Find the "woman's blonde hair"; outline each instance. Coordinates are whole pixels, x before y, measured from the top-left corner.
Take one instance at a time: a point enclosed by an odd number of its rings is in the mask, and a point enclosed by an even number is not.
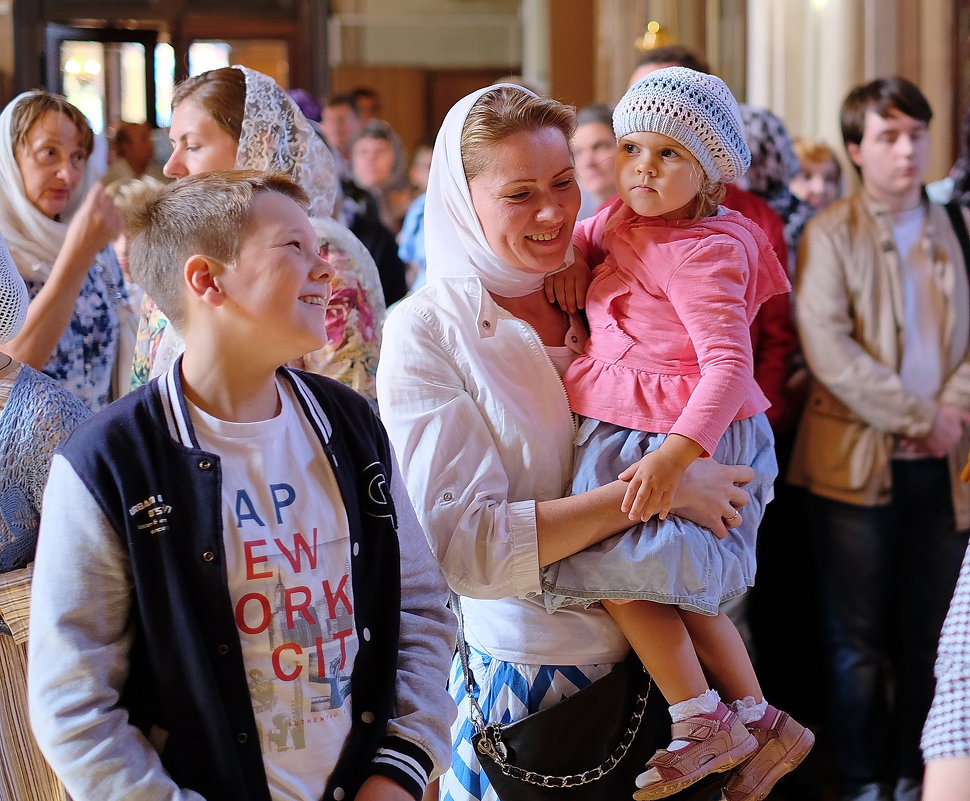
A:
[[[462,162],[466,180],[470,182],[489,167],[492,162],[489,156],[490,147],[507,137],[523,131],[535,131],[545,128],[553,128],[561,131],[568,145],[576,128],[576,109],[552,99],[534,96],[519,88],[508,86],[499,86],[482,94],[469,112],[463,125],[460,143]]]
[[[11,125],[12,148],[15,153],[24,144],[32,127],[45,113],[54,112],[62,115],[74,124],[78,132],[81,147],[86,159],[90,157],[94,144],[93,133],[87,118],[63,96],[45,91],[38,91],[22,99],[13,110]]]

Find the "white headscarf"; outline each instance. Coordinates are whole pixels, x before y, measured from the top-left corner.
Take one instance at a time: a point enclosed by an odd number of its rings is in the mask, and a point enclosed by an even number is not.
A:
[[[2,237],[0,237],[0,343],[7,342],[18,334],[25,320],[29,300],[26,285],[21,277]]]
[[[246,79],[245,105],[236,159],[236,168],[283,172],[300,185],[310,198],[309,216],[314,217],[332,217],[338,189],[337,173],[332,154],[320,136],[315,132],[294,100],[270,77],[246,67],[236,65]]]
[[[533,97],[539,97],[523,87],[512,84],[497,84],[477,90],[458,101],[447,114],[436,139],[431,165],[425,207],[425,227],[428,281],[441,277],[478,276],[486,290],[504,297],[522,297],[542,288],[545,278],[543,274],[531,273],[512,267],[496,255],[488,243],[473,205],[462,162],[460,144],[462,129],[469,112],[482,95],[499,87],[509,86]]]
[[[25,92],[14,98],[0,114],[0,187],[0,233],[4,238],[22,278],[36,282],[45,282],[64,242],[70,220],[84,200],[96,178],[90,161],[86,162],[82,177],[59,221],[51,219],[38,210],[26,197],[23,181],[13,148],[12,124],[15,108],[20,102],[40,92]]]

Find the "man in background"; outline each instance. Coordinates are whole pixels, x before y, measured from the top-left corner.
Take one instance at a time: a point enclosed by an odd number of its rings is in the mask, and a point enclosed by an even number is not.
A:
[[[826,711],[843,801],[918,801],[923,770],[919,741],[934,689],[933,671],[937,642],[966,547],[970,516],[970,492],[959,480],[970,442],[965,433],[970,420],[970,294],[960,229],[966,230],[967,214],[929,201],[922,186],[931,154],[928,127],[933,113],[923,93],[908,80],[882,77],[853,89],[842,104],[841,125],[846,149],[861,178],[861,187],[849,197],[836,201],[808,222],[799,253],[795,310],[803,350],[813,379],[793,452],[789,481],[808,489],[807,518],[817,551],[827,686]]]

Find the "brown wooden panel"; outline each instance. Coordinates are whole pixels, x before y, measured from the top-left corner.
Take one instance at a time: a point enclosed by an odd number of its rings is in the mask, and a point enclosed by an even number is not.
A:
[[[333,94],[344,93],[358,86],[373,87],[381,95],[382,117],[392,125],[401,137],[410,158],[416,146],[423,142],[433,143],[437,130],[451,106],[461,97],[506,75],[507,71],[499,69],[462,69],[432,70],[415,67],[363,67],[344,65],[334,69],[332,73]]]
[[[409,159],[416,145],[423,141],[426,134],[426,127],[424,111],[427,100],[425,70],[417,67],[364,67],[342,66],[332,70],[332,94],[345,93],[361,85],[375,89],[381,97],[381,117],[392,126],[401,138]]]
[[[81,19],[119,19],[138,18],[163,15],[171,4],[171,0],[46,0],[42,3],[46,19],[53,21],[73,21]]]
[[[430,136],[433,138],[448,111],[455,102],[476,89],[489,85],[508,74],[508,70],[488,69],[429,70],[429,84],[428,127]]]
[[[560,101],[582,107],[595,101],[594,72],[596,7],[588,0],[557,0],[549,4],[550,20],[550,94]]]

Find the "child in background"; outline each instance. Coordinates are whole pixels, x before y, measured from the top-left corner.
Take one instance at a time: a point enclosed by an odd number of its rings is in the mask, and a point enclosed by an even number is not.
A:
[[[424,213],[431,158],[433,148],[427,144],[419,144],[415,151],[409,173],[409,179],[416,196],[407,210],[398,239],[398,256],[407,266],[407,282],[409,295],[425,285],[426,256],[424,238]]]
[[[672,744],[656,753],[637,781],[639,801],[667,797],[711,773],[735,769],[724,790],[726,801],[761,801],[778,779],[805,758],[815,740],[812,733],[766,702],[738,630],[718,605],[744,592],[754,581],[756,531],[777,471],[770,427],[763,412],[769,404],[753,379],[749,327],[762,301],[791,287],[763,231],[740,214],[719,207],[724,184],[740,178],[751,161],[736,101],[720,78],[678,66],[654,72],[629,89],[614,111],[618,200],[577,226],[573,243],[582,259],[596,267],[585,305],[592,334],[585,353],[568,368],[564,380],[573,410],[586,417],[581,426],[573,492],[578,493],[619,478],[630,482],[621,507],[636,522],[658,515],[663,522],[652,537],[635,527],[545,569],[546,608],[601,600],[623,630],[670,705]],[[739,511],[724,521],[734,529],[721,541],[706,529],[668,514],[672,496],[690,462],[709,454],[723,464],[747,464],[756,470],[743,520]]]
[[[128,233],[126,224],[125,230],[111,243],[122,272],[129,301],[119,316],[120,327],[118,364],[116,368],[117,397],[124,395],[132,389],[132,376],[135,354],[139,313],[145,293],[131,278],[128,255]],[[105,191],[114,201],[117,207],[127,219],[137,205],[152,193],[160,190],[165,184],[147,175],[140,178],[128,178],[112,181],[105,186]]]
[[[842,195],[841,166],[834,150],[825,143],[819,140],[799,138],[792,142],[800,164],[800,171],[789,183],[789,187],[793,194],[811,205],[818,213]]]
[[[33,593],[29,678],[31,721],[42,749],[75,801],[255,801],[259,799],[417,801],[450,754],[449,724],[457,711],[445,688],[455,632],[446,586],[413,512],[383,428],[362,396],[330,379],[279,367],[290,359],[323,346],[333,270],[319,254],[319,238],[306,213],[307,195],[288,178],[234,170],[183,178],[166,188],[129,219],[131,273],[185,337],[185,352],[165,374],[116,403],[78,429],[54,461],[45,494]]]

